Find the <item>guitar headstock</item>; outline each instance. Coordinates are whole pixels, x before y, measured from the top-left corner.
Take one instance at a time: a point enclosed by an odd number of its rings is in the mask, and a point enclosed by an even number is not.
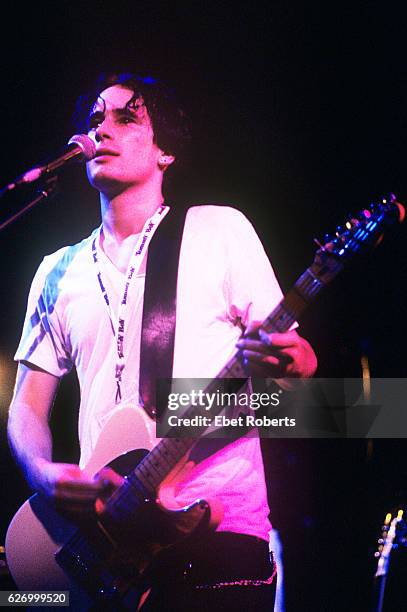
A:
[[[329,282],[350,259],[370,246],[374,246],[380,242],[386,228],[396,222],[403,222],[405,215],[405,210],[392,193],[389,198],[384,198],[378,203],[372,204],[367,208],[362,210],[354,216],[350,214],[343,227],[339,226],[333,236],[325,235],[324,244],[315,239],[318,249],[311,269],[322,282]]]
[[[391,551],[398,546],[407,546],[407,526],[403,518],[404,511],[399,509],[393,518],[391,512],[386,515],[382,529],[381,536],[378,541],[378,548],[374,555],[378,560],[375,578],[387,575],[389,566]]]

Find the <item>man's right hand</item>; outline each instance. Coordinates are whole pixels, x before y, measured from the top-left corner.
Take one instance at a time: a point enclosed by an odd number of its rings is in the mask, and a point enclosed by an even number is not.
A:
[[[103,468],[92,478],[85,474],[77,464],[55,463],[40,458],[36,462],[37,484],[37,490],[49,498],[58,509],[76,515],[87,516],[103,510],[105,500],[123,483],[123,478],[110,468]]]

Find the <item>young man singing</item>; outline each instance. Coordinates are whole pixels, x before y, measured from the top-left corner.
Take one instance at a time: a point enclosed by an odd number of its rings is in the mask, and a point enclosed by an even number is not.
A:
[[[147,255],[152,237],[173,209],[164,200],[162,188],[167,169],[177,162],[177,145],[183,134],[183,116],[160,86],[131,75],[121,75],[100,87],[88,112],[88,134],[96,146],[96,157],[87,163],[87,175],[92,186],[100,192],[101,226],[79,244],[63,248],[43,259],[32,284],[22,338],[15,357],[19,363],[15,391],[10,411],[9,436],[12,449],[31,486],[62,508],[80,514],[93,509],[123,482],[121,477],[107,467],[92,479],[83,471],[111,414],[129,405],[143,406],[143,395],[140,389],[140,363],[144,348],[142,324]],[[317,362],[310,344],[294,331],[259,336],[254,332],[283,296],[259,239],[248,220],[233,207],[211,206],[191,206],[186,215],[179,254],[176,290],[176,319],[172,371],[173,378],[213,378],[239,347],[253,375],[276,378],[313,376]],[[181,507],[198,498],[217,498],[223,505],[223,517],[215,532],[206,536],[204,546],[192,547],[188,559],[174,558],[167,575],[159,576],[139,604],[143,610],[191,610],[198,609],[272,610],[275,572],[268,553],[269,513],[259,439],[254,436],[244,436],[212,452],[209,442],[200,441],[201,456],[195,467],[178,486],[175,498]],[[59,379],[75,366],[81,390],[79,429],[81,457],[79,466],[52,462],[52,442],[48,421]]]

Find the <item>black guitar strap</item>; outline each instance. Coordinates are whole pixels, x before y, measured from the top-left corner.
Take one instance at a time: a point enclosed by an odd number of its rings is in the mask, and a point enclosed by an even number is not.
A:
[[[162,221],[156,231],[149,246],[147,260],[142,323],[140,361],[139,389],[144,408],[150,416],[155,418],[161,416],[156,409],[156,382],[158,378],[170,379],[172,375],[176,318],[176,301],[178,269],[180,250],[187,209],[173,206]]]

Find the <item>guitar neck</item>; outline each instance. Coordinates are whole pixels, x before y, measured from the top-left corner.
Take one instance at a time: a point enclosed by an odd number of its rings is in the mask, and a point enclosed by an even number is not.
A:
[[[317,278],[312,269],[313,264],[301,275],[295,284],[279,304],[265,320],[261,326],[267,333],[277,332],[282,333],[288,331],[291,327],[302,315],[308,306],[319,294],[325,286],[323,282]],[[337,273],[339,273],[341,266],[338,265],[338,269]]]

